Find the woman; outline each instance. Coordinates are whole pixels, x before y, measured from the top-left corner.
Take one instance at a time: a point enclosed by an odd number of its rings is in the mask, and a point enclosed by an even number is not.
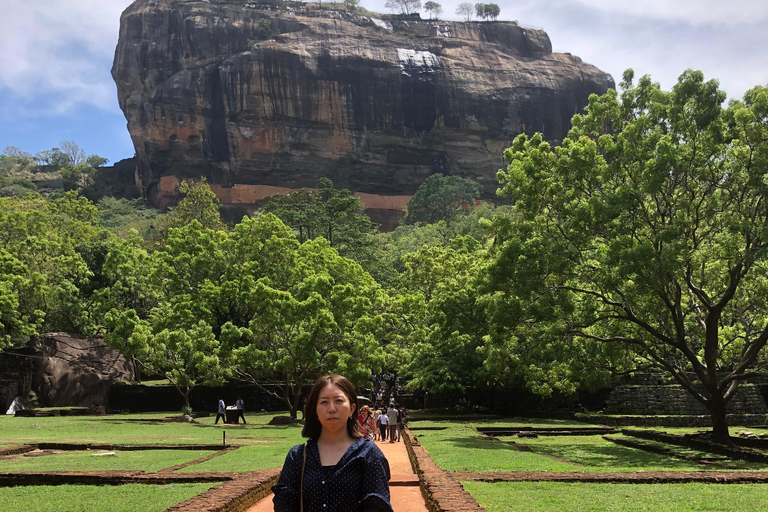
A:
[[[374,430],[373,428],[374,436],[374,441],[381,440],[380,429],[379,416],[381,415],[381,411],[377,408],[373,413],[373,420]]]
[[[294,446],[288,453],[278,482],[272,489],[275,495],[273,500],[275,512],[292,512],[296,511],[315,512],[392,512],[388,484],[390,473],[388,462],[377,446],[361,436],[360,424],[355,413],[357,409],[357,396],[354,387],[345,377],[338,375],[326,375],[317,380],[309,394],[304,409],[305,424],[301,434],[309,439],[306,444]]]
[[[373,415],[371,409],[366,405],[361,408],[361,413],[358,419],[360,423],[361,427],[361,434],[363,438],[373,441],[374,439],[374,432]]]

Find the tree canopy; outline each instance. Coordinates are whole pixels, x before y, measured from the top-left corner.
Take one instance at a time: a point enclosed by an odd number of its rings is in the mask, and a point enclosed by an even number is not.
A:
[[[404,220],[404,224],[427,223],[435,223],[441,220],[451,223],[461,212],[465,212],[474,207],[476,201],[480,196],[482,188],[479,184],[469,179],[458,176],[445,176],[441,174],[432,174],[419,187],[407,205],[407,212]]]
[[[498,292],[497,314],[512,326],[525,330],[500,329],[500,337],[518,336],[523,332],[539,344],[556,342],[574,347],[595,344],[616,361],[642,363],[665,371],[711,411],[714,439],[728,441],[725,408],[740,383],[765,366],[765,345],[768,340],[767,294],[768,278],[768,209],[765,202],[768,165],[768,89],[757,87],[723,109],[724,94],[715,80],[705,81],[701,72],[688,70],[668,93],[645,76],[635,87],[631,71],[625,73],[621,97],[613,90],[602,96],[591,95],[585,114],[573,116],[573,128],[560,147],[554,149],[537,134],[530,138],[521,134],[504,154],[509,168],[499,172],[503,195],[513,197],[519,221],[500,231],[491,277]]]
[[[475,3],[475,12],[478,18],[481,18],[487,20],[496,20],[500,13],[500,8],[497,4],[491,3]]]
[[[431,19],[437,19],[443,13],[441,4],[430,0],[425,2],[423,6],[425,11],[427,12]]]

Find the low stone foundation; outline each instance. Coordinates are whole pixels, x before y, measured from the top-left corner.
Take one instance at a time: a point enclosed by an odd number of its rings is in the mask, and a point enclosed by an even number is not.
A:
[[[646,427],[677,427],[688,428],[693,427],[712,428],[711,418],[709,415],[677,416],[656,416],[626,415],[616,416],[600,415],[580,414],[575,418],[586,423],[614,426],[624,426],[628,425]],[[734,425],[750,427],[764,427],[766,423],[766,416],[761,414],[730,414],[725,417],[729,425]]]

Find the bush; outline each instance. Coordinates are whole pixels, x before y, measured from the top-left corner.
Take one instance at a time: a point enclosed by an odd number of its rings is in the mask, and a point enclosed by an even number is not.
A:
[[[10,181],[12,186],[16,186],[27,189],[37,191],[37,186],[33,182],[28,179],[24,178],[14,178]]]

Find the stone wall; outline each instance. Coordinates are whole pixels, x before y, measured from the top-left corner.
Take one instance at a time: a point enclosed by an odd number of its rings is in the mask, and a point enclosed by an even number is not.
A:
[[[602,412],[606,414],[637,415],[708,415],[707,410],[684,389],[677,385],[637,385],[635,386],[620,386],[613,389],[605,402]],[[757,386],[742,384],[727,406],[727,413],[733,413],[765,415],[768,411],[765,401]]]

